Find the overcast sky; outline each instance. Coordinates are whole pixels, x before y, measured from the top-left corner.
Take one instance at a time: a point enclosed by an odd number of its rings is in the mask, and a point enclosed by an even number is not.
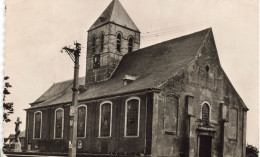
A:
[[[25,119],[26,115],[24,109],[30,107],[29,103],[34,101],[50,87],[53,83],[73,78],[73,63],[69,57],[65,54],[60,53],[61,48],[66,45],[72,45],[75,40],[79,41],[84,46],[80,60],[80,76],[84,76],[85,72],[85,66],[87,31],[112,0],[6,0],[7,12],[6,10],[5,51],[5,75],[10,76],[10,82],[13,87],[8,100],[13,101],[15,106],[15,114],[11,116],[12,122],[4,125],[5,129],[4,136],[14,133],[14,122],[19,115],[23,123],[20,129],[25,130]],[[210,27],[212,27],[222,67],[249,109],[248,115],[247,136],[247,143],[258,146],[258,78],[258,8],[258,0],[156,0],[119,0],[142,33],[141,44],[141,48],[157,43],[201,30]]]

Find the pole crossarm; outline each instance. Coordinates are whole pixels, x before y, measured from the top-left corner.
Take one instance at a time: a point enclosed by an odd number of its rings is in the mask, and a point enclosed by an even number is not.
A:
[[[75,50],[67,47],[63,47],[61,51],[62,53],[64,49],[66,53],[67,52],[70,57],[75,64],[75,55],[74,54]]]

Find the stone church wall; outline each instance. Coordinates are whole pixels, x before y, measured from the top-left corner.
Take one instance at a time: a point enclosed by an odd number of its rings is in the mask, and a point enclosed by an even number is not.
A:
[[[95,29],[88,32],[87,52],[86,65],[86,82],[89,83],[107,80],[111,75],[124,55],[128,53],[128,40],[131,35],[134,38],[133,51],[138,50],[140,47],[140,33],[117,25],[112,23],[110,23]],[[100,54],[100,68],[93,70],[93,55],[96,54]],[[117,49],[117,33],[121,33],[122,37],[121,42],[121,46],[120,53]],[[96,45],[95,47],[96,51],[94,53],[92,49],[93,48],[92,39],[95,35],[96,39]],[[104,47],[102,51],[101,50],[101,33],[105,34],[104,35]]]
[[[153,120],[153,135],[152,156],[190,157],[199,155],[199,143],[200,135],[210,134],[209,135],[213,136],[211,153],[212,157],[220,157],[224,156],[231,157],[244,157],[245,143],[245,134],[246,112],[243,110],[241,102],[222,71],[219,62],[214,42],[213,35],[210,33],[204,44],[199,51],[198,58],[191,63],[186,69],[180,70],[178,75],[171,79],[162,86],[162,92],[154,95]],[[164,129],[164,111],[170,106],[165,106],[165,100],[167,93],[172,93],[175,95],[179,96],[178,118],[177,135],[166,135]],[[210,124],[215,132],[214,134],[197,131],[201,128],[199,128],[201,116],[201,105],[205,102],[210,103]],[[224,123],[222,116],[222,104],[227,105],[227,122]],[[187,96],[193,96],[192,104],[188,104]],[[233,108],[237,110],[237,115],[229,111]],[[233,121],[237,118],[237,127],[229,121]],[[192,106],[192,111],[189,110],[188,105]],[[191,111],[192,113],[191,117],[187,114]]]

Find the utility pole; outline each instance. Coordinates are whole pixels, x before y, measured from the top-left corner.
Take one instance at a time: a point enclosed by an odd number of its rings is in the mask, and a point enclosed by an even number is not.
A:
[[[68,54],[74,63],[74,75],[72,91],[73,91],[72,98],[72,105],[70,109],[70,133],[69,150],[68,157],[76,157],[76,150],[77,132],[77,122],[78,114],[77,110],[78,102],[78,91],[79,83],[78,85],[79,69],[79,59],[81,48],[81,44],[76,42],[74,42],[75,47],[76,48],[72,49],[68,47],[63,47],[61,52],[63,52],[63,50],[68,53]]]

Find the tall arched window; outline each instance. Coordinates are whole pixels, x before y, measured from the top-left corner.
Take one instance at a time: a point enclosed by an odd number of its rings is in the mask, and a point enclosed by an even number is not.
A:
[[[104,34],[102,32],[100,40],[100,47],[101,53],[103,51],[104,47]]]
[[[62,138],[63,136],[63,131],[64,123],[63,125],[64,121],[64,110],[61,108],[59,108],[55,110],[55,114],[54,129],[54,138]]]
[[[201,119],[205,122],[209,122],[210,120],[210,107],[208,103],[203,103],[201,110]]]
[[[96,37],[94,35],[92,38],[92,52],[94,52],[95,54],[96,50]]]
[[[42,112],[40,111],[38,111],[34,113],[34,127],[33,134],[33,138],[38,139],[36,138],[41,138],[42,123]]]
[[[235,108],[230,108],[229,115],[229,120],[228,127],[229,125],[228,137],[231,139],[237,140],[235,139],[237,139],[238,123],[238,110]]]
[[[128,41],[128,53],[131,53],[133,49],[133,37],[130,37]]]
[[[134,97],[126,100],[125,113],[125,131],[124,135],[127,137],[128,136],[139,136],[140,114],[140,99],[138,97]]]
[[[176,96],[172,94],[170,94],[166,96],[164,111],[164,129],[165,133],[170,134],[175,134],[177,133],[178,119],[178,112],[179,98]]]
[[[106,102],[101,103],[100,107],[100,111],[99,126],[99,137],[111,137],[112,121],[112,102],[108,101],[104,101]]]
[[[80,105],[78,108],[78,114],[77,129],[77,137],[86,137],[86,131],[87,115],[87,107],[84,105]]]
[[[121,47],[121,38],[122,38],[120,33],[118,33],[117,38],[117,51],[119,51],[120,53]]]

